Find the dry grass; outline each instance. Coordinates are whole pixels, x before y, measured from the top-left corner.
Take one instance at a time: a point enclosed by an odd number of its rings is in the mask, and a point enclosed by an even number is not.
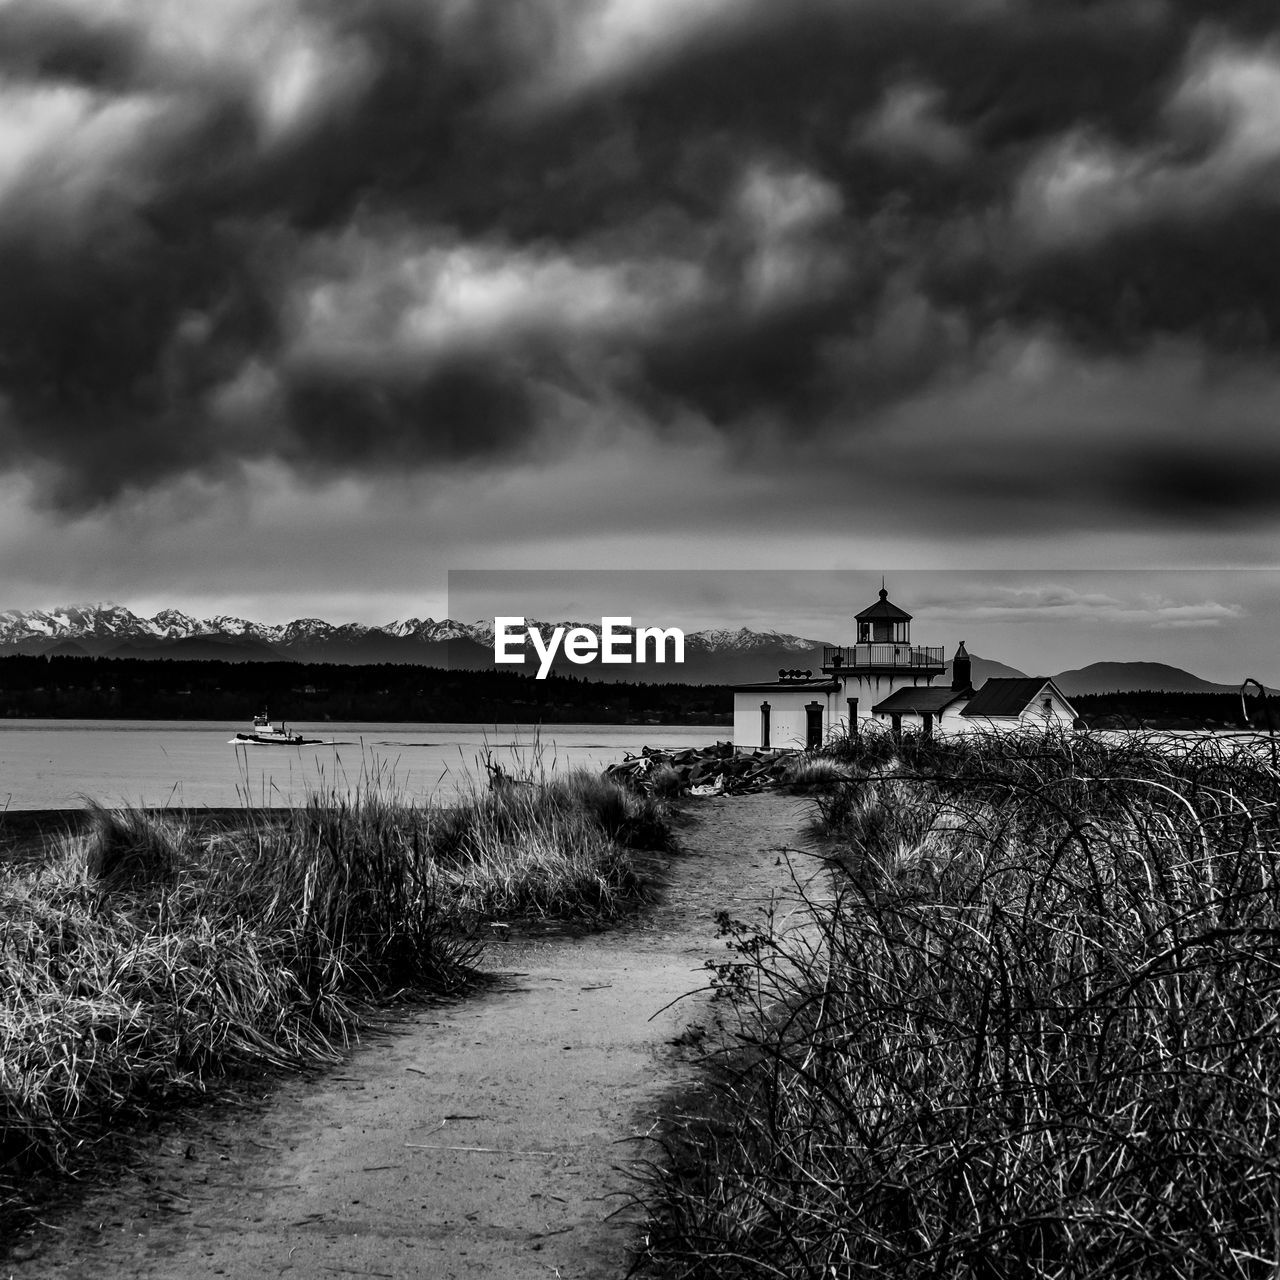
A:
[[[607,919],[639,899],[642,887],[628,857],[628,844],[661,844],[666,836],[659,808],[589,776],[575,774],[542,786],[513,784],[496,793],[475,794],[452,809],[416,803],[382,779],[349,794],[318,796],[286,816],[248,813],[242,829],[197,839],[180,817],[96,808],[86,833],[60,840],[40,866],[0,874],[0,1213],[20,1202],[20,1180],[27,1172],[78,1167],[93,1141],[166,1100],[196,1097],[227,1072],[266,1066],[292,1068],[336,1059],[373,1005],[407,990],[422,993],[460,989],[473,975],[473,925],[482,917],[530,915]]]
[[[849,778],[850,770],[846,764],[824,753],[814,752],[804,752],[786,759],[778,780],[795,794],[829,791]]]
[[[487,918],[522,916],[590,917],[599,920],[612,919],[640,896],[642,887],[632,861],[631,850],[666,848],[669,839],[662,803],[582,770],[552,779],[538,787],[510,785],[472,798],[468,804],[437,814],[427,833],[442,894],[456,913]]]
[[[1280,777],[1257,755],[1215,742],[1178,755],[1150,742],[1028,736],[895,749],[877,741],[845,761],[863,775],[820,804],[838,842],[834,901],[810,908],[819,944],[796,945],[767,931],[736,937],[738,968],[722,967],[722,986],[736,1016],[699,1103],[672,1124],[670,1164],[654,1178],[649,1262],[666,1275],[687,1277],[1275,1277],[1280,1262]]]

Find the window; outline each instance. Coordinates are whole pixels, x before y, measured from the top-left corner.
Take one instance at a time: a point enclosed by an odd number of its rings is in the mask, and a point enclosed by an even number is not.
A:
[[[909,623],[904,620],[877,620],[858,622],[858,643],[905,643],[909,641]]]

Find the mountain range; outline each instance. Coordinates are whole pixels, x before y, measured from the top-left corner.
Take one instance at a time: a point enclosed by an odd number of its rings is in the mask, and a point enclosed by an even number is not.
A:
[[[228,616],[198,619],[175,610],[164,610],[149,619],[113,603],[0,613],[0,654],[48,654],[153,659],[218,659],[237,662],[286,660],[360,665],[388,663],[471,669],[491,669],[494,665],[494,620],[467,622],[413,618],[371,627],[355,623],[335,625],[318,618],[305,618],[276,626]],[[685,634],[685,660],[682,665],[636,664],[603,668],[611,679],[700,683],[727,683],[765,678],[779,667],[818,669],[823,643],[784,633],[743,629],[706,629]],[[587,628],[599,636],[600,623],[531,621],[547,637],[555,626]],[[555,671],[581,675],[587,670],[561,659],[554,664]],[[536,671],[534,654],[530,651],[524,671]]]
[[[487,670],[494,666],[494,621],[467,622],[412,618],[371,627],[355,623],[336,625],[312,617],[274,626],[225,615],[201,620],[169,608],[147,619],[118,604],[101,603],[40,610],[0,612],[0,654],[50,654],[147,659],[216,659],[235,662],[284,660],[359,665],[390,663]],[[563,674],[604,674],[616,680],[727,684],[765,680],[781,669],[820,670],[824,642],[775,631],[756,631],[745,628],[696,630],[685,634],[685,663],[678,665],[641,664],[581,667],[559,659],[552,669]],[[1215,684],[1177,667],[1151,662],[1099,662],[1054,676],[1066,696],[1117,691],[1235,692],[1236,686]],[[975,685],[993,677],[1022,676],[1024,672],[992,659],[972,655],[972,675]],[[584,626],[599,635],[600,624],[572,622],[550,624],[529,620],[546,636],[554,626]],[[534,673],[533,653],[520,670]]]

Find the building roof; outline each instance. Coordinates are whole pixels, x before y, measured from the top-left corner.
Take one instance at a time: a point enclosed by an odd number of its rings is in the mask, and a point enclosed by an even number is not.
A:
[[[815,677],[811,679],[792,679],[742,684],[735,684],[733,688],[735,692],[766,691],[785,692],[838,692],[841,687],[839,681],[826,677]]]
[[[887,597],[887,591],[883,586],[879,593],[879,601],[855,615],[855,619],[859,621],[884,620],[910,620],[913,616],[890,602]]]
[[[1075,710],[1050,678],[1042,677],[989,678],[974,695],[962,712],[965,717],[1012,717],[1021,715],[1035,698],[1046,688],[1052,688],[1054,693],[1074,715]]]
[[[908,713],[939,712],[957,700],[972,696],[972,690],[968,688],[957,690],[949,686],[936,687],[908,687],[899,689],[872,708],[873,713],[897,714]]]

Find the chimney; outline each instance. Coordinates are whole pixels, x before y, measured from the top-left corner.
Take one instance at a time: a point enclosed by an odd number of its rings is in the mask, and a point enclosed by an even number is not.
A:
[[[952,660],[953,671],[952,690],[960,691],[972,688],[971,675],[971,661],[962,640]]]

